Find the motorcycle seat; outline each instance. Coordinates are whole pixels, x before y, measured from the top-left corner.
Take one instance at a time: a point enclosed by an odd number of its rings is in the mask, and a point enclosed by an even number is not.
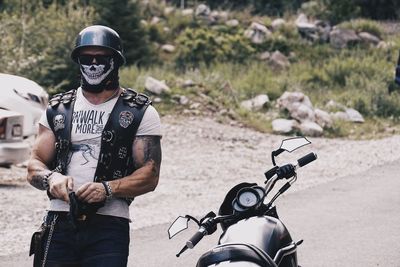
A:
[[[202,255],[198,261],[196,267],[207,267],[211,265],[226,261],[236,262],[237,261],[247,262],[251,262],[264,267],[277,267],[276,263],[272,260],[270,256],[257,247],[253,245],[249,244],[233,243],[228,243],[219,245]]]

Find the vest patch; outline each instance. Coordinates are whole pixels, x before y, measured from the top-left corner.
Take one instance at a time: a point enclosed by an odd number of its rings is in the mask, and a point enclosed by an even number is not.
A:
[[[57,131],[65,128],[65,115],[63,114],[59,114],[57,115],[53,118],[54,130],[55,131]]]
[[[134,119],[134,115],[129,111],[122,111],[119,115],[119,123],[121,127],[126,128],[132,123]]]

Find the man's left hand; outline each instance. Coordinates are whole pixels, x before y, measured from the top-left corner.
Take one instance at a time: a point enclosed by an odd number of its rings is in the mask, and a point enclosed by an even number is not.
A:
[[[105,200],[106,198],[106,192],[104,187],[102,183],[93,182],[89,182],[84,184],[76,191],[76,196],[82,201],[89,203],[101,202]]]

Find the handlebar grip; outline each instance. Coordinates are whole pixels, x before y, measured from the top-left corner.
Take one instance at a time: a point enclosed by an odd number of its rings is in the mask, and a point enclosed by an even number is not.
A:
[[[298,163],[299,167],[302,167],[317,159],[317,155],[313,152],[312,152],[308,154],[299,159],[298,158]]]
[[[191,237],[189,241],[186,242],[186,246],[191,249],[195,246],[196,246],[199,241],[207,234],[207,232],[203,227],[199,227],[201,228]]]

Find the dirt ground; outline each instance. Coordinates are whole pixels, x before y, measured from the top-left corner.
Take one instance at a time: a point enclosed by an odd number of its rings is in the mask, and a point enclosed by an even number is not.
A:
[[[153,192],[137,198],[131,206],[132,228],[137,228],[171,222],[179,215],[188,213],[199,216],[210,210],[216,211],[226,192],[235,184],[244,181],[263,182],[263,173],[272,166],[270,155],[272,150],[278,148],[283,136],[264,134],[245,128],[220,124],[209,118],[182,118],[162,117],[163,137],[162,141],[163,157],[160,181],[157,189]],[[337,139],[309,138],[312,144],[291,154],[282,154],[278,159],[278,164],[289,163],[313,150],[318,154],[318,160],[298,171],[298,179],[291,189],[291,193],[342,177],[359,173],[371,167],[394,161],[400,158],[400,135],[383,139],[364,141],[354,141]],[[46,193],[32,188],[25,180],[26,168],[14,166],[10,169],[0,168],[0,249],[0,257],[28,250],[31,234],[40,224],[48,204]]]

